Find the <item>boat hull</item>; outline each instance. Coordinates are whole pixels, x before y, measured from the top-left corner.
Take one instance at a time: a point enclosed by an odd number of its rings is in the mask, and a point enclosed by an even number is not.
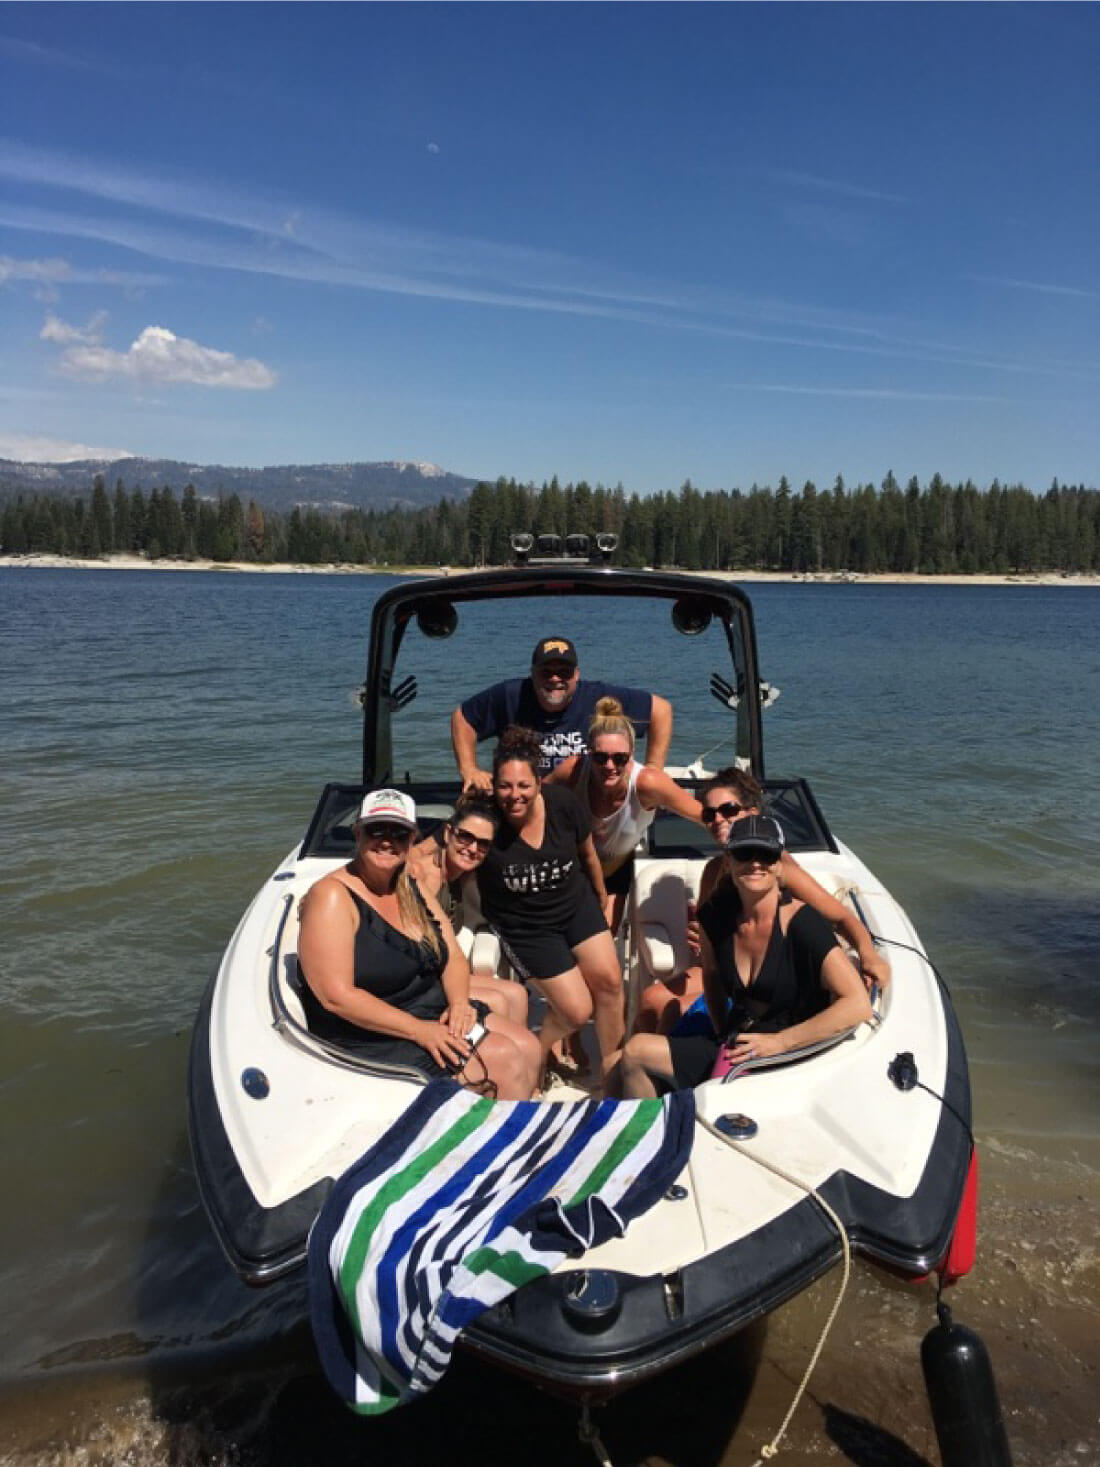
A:
[[[970,1096],[965,1051],[954,1012],[905,915],[850,851],[800,857],[826,885],[856,887],[867,919],[896,944],[895,976],[877,1023],[826,1053],[786,1067],[699,1087],[696,1108],[712,1124],[729,1111],[747,1112],[759,1126],[753,1140],[731,1147],[701,1128],[679,1186],[620,1238],[529,1285],[480,1317],[463,1335],[464,1347],[560,1392],[598,1400],[691,1357],[771,1311],[828,1271],[843,1256],[840,1234],[807,1189],[815,1189],[839,1215],[854,1251],[910,1279],[933,1272],[948,1250],[970,1163]],[[202,1002],[191,1050],[190,1132],[200,1190],[218,1237],[234,1269],[251,1285],[270,1283],[303,1265],[308,1231],[336,1177],[379,1138],[418,1093],[416,1080],[371,1072],[309,1047],[277,1001],[291,967],[295,904],[326,866],[293,853],[253,902]],[[616,1309],[588,1319],[571,1304],[585,1274],[596,1274],[615,1294]],[[914,1054],[924,1086],[902,1092],[890,1077],[893,1058],[902,1050]],[[257,1098],[241,1083],[246,1071],[260,1072],[269,1089]],[[797,1179],[797,1186],[775,1175],[772,1166]]]

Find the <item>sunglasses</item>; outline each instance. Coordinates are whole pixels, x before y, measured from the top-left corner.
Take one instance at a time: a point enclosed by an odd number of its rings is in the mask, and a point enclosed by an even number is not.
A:
[[[716,806],[703,806],[701,818],[705,825],[713,824],[720,818],[727,820],[733,820],[740,814],[751,807],[741,805],[733,801],[728,801]]]
[[[629,762],[632,756],[626,752],[591,751],[589,757],[595,763],[601,765],[613,764],[616,769],[623,770]]]
[[[545,679],[551,678],[563,681],[570,681],[577,671],[576,667],[563,663],[549,663],[541,665],[534,670],[537,675]]]
[[[411,840],[413,833],[407,826],[378,822],[360,827],[365,838],[372,841],[386,841],[392,844],[405,844]]]
[[[734,861],[743,864],[750,864],[757,863],[767,866],[772,866],[780,860],[780,856],[772,851],[763,848],[743,847],[729,853]]]
[[[492,838],[480,838],[475,836],[470,832],[464,829],[452,827],[452,833],[456,844],[460,849],[467,850],[474,849],[483,857],[488,855],[492,848],[493,842]]]

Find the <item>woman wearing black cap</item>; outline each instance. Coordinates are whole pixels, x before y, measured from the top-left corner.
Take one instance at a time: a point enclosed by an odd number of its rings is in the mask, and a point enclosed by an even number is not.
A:
[[[750,815],[732,824],[724,855],[730,881],[720,883],[699,911],[704,993],[716,1036],[669,1037],[638,1033],[625,1045],[614,1082],[624,1095],[636,1098],[655,1096],[658,1082],[678,1088],[695,1086],[710,1077],[721,1055],[731,1066],[757,1058],[774,1056],[845,1031],[870,1018],[871,1005],[860,976],[838,945],[831,927],[812,907],[784,898],[778,874],[784,845],[781,827],[770,816]]]

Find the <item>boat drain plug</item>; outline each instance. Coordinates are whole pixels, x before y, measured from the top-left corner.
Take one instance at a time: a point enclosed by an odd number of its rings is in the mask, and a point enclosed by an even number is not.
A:
[[[567,1320],[577,1328],[589,1333],[595,1333],[609,1328],[617,1319],[621,1309],[621,1296],[618,1282],[610,1271],[594,1269],[573,1272],[566,1277],[564,1293],[561,1304],[562,1311]]]

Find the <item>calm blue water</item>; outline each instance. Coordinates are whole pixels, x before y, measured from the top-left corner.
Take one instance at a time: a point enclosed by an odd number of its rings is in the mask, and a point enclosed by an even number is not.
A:
[[[0,1372],[36,1374],[76,1362],[124,1361],[261,1338],[294,1317],[301,1300],[239,1289],[210,1240],[194,1191],[184,1132],[185,1067],[190,1025],[204,984],[250,895],[302,832],[325,779],[359,779],[359,706],[370,608],[390,577],[28,570],[0,568],[0,964],[0,1136],[11,1198],[0,1222],[0,1278],[6,1303]],[[864,857],[905,904],[954,991],[971,1054],[977,1123],[988,1160],[1056,1188],[1095,1188],[1100,836],[1100,590],[771,584],[751,587],[764,676],[783,690],[765,718],[768,773],[807,775],[836,833]],[[727,666],[715,641],[674,638],[656,610],[625,616],[601,602],[475,616],[460,645],[409,643],[421,694],[399,724],[399,768],[446,774],[445,716],[462,693],[524,668],[537,635],[561,629],[577,641],[584,671],[665,692],[678,708],[674,759],[686,761],[723,741],[727,717],[707,692],[708,671]]]

